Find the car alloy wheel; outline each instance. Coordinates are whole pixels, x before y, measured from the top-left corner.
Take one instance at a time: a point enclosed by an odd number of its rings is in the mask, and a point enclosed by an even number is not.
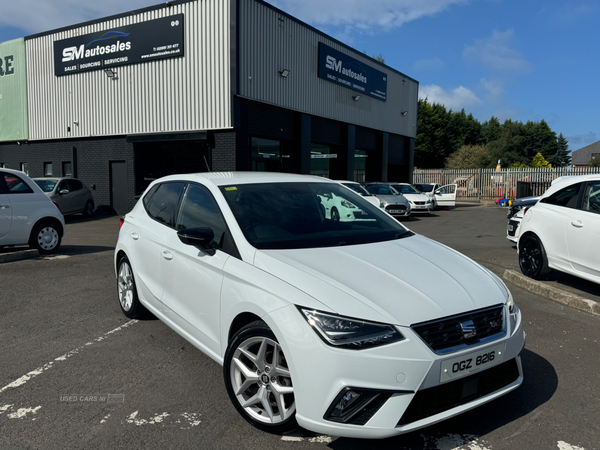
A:
[[[528,235],[521,240],[519,251],[519,263],[522,273],[530,278],[537,279],[541,278],[548,274],[551,270],[548,266],[547,257],[543,245],[537,237],[533,235]]]
[[[125,316],[132,319],[145,318],[148,314],[148,310],[140,303],[137,293],[134,276],[131,266],[127,257],[123,256],[119,261],[118,270],[118,293],[120,306]]]
[[[296,428],[294,391],[289,367],[281,347],[271,330],[262,321],[257,321],[241,329],[233,338],[225,356],[224,374],[228,392],[236,408],[253,425],[264,430],[274,432],[281,432]]]
[[[339,221],[340,219],[340,215],[338,210],[334,206],[331,211],[331,219],[334,221]]]
[[[92,202],[90,201],[88,201],[85,206],[83,214],[87,217],[93,216],[92,215],[94,211],[94,206]]]

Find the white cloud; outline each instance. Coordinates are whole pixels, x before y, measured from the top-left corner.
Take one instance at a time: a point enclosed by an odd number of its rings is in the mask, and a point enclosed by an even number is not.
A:
[[[504,87],[505,83],[501,81],[497,80],[488,80],[482,77],[481,82],[482,87],[487,91],[489,96],[493,99],[497,99],[501,98],[504,94]]]
[[[463,59],[480,61],[489,68],[495,70],[500,70],[512,72],[528,72],[530,69],[530,65],[521,55],[518,51],[511,48],[515,43],[514,34],[513,30],[508,30],[504,32],[494,31],[489,38],[475,40],[473,45],[465,47],[463,54]]]
[[[429,59],[422,59],[414,62],[412,66],[413,69],[418,71],[425,70],[434,71],[439,70],[444,68],[445,64],[443,60],[439,58],[431,58]]]
[[[465,107],[475,105],[482,104],[481,100],[470,90],[462,86],[460,86],[450,91],[446,91],[438,85],[427,85],[419,88],[419,99],[425,99],[426,97],[429,103],[440,103],[446,106],[447,109],[460,110]]]
[[[0,6],[0,25],[4,25],[22,29],[28,34],[32,34],[47,31],[54,29],[129,11],[148,6],[154,3],[144,0],[129,0],[125,3],[121,0],[105,0],[101,2],[83,2],[76,0],[20,0],[18,1],[1,1]]]
[[[366,31],[376,28],[388,30],[399,27],[403,24],[419,18],[434,15],[443,11],[452,5],[467,4],[470,0],[338,0],[272,0],[270,3],[288,13],[308,23],[315,25],[341,26]]]

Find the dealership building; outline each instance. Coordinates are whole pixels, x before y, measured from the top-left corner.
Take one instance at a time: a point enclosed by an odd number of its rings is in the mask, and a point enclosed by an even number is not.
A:
[[[181,0],[163,4],[34,35],[0,44],[0,166],[23,170],[32,177],[53,176],[75,176],[93,190],[96,206],[110,206],[120,214],[127,212],[152,180],[171,173],[217,171],[276,171],[319,175],[334,179],[411,181],[417,116],[418,82],[259,0]]]

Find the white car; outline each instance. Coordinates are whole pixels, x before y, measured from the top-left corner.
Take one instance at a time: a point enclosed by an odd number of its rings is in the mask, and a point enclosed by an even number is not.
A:
[[[404,196],[409,201],[411,208],[411,213],[418,213],[429,214],[434,207],[431,198],[421,193],[411,185],[407,183],[390,183],[390,185]]]
[[[373,183],[364,183],[363,185],[368,192],[376,197],[380,202],[380,207],[386,211],[389,214],[399,219],[404,218],[409,218],[411,213],[411,207],[409,202],[406,198],[387,183],[379,182]]]
[[[600,284],[600,175],[596,175],[571,176],[555,181],[535,205],[527,209],[521,222],[518,242],[519,262],[521,270],[525,275],[535,279],[544,278],[552,268]]]
[[[512,242],[516,244],[518,240],[520,232],[520,225],[523,218],[524,211],[523,209],[518,211],[515,215],[510,218],[507,225],[507,239]]]
[[[456,203],[457,184],[451,184],[442,186],[438,183],[417,183],[412,185],[420,192],[430,198],[433,205],[433,209],[440,207],[455,207]]]
[[[362,196],[368,201],[374,205],[383,208],[382,202],[374,195],[367,191],[365,187],[359,183],[354,181],[334,180],[339,183],[340,183],[350,189]]]
[[[360,196],[335,182],[312,176],[251,172],[172,175],[153,182],[122,222],[114,257],[120,305],[126,317],[135,318],[149,311],[223,367],[224,382],[231,401],[248,422],[261,429],[279,433],[300,426],[317,433],[358,438],[383,438],[410,432],[467,411],[516,389],[523,381],[521,357],[525,341],[520,312],[504,283],[488,270],[450,248],[412,232]],[[319,197],[327,193],[344,198],[368,214],[370,221],[336,222],[324,216]]]
[[[0,168],[0,247],[19,245],[27,245],[38,250],[42,254],[54,253],[59,249],[65,228],[64,218],[58,208],[42,191],[35,182],[22,172],[5,168]]]

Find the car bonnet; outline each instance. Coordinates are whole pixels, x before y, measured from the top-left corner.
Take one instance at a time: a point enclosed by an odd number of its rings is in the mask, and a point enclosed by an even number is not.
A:
[[[417,235],[407,238],[370,244],[337,247],[291,250],[258,250],[254,265],[287,282],[324,304],[337,314],[369,320],[388,322],[404,326],[457,314],[506,302],[506,292],[488,270],[458,252],[422,236]]]

